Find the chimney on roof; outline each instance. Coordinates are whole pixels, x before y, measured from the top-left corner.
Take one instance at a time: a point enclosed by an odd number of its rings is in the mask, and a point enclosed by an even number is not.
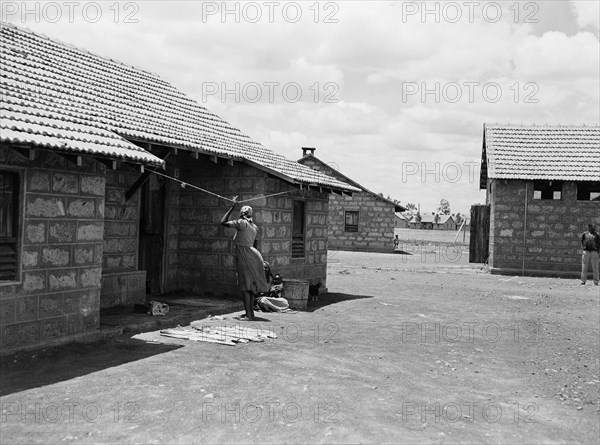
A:
[[[314,156],[314,152],[316,149],[317,148],[309,147],[302,147],[303,152],[303,156],[307,156],[307,154]]]

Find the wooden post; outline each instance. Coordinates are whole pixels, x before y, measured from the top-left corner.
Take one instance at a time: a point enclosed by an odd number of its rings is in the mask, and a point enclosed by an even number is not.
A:
[[[454,244],[460,233],[460,232],[462,229],[464,225],[466,220],[464,218],[463,221],[453,241]]]

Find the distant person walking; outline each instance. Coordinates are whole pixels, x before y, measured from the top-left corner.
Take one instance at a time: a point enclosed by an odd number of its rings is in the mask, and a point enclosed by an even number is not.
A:
[[[259,251],[255,248],[255,244],[258,228],[252,219],[253,213],[252,207],[248,206],[241,207],[240,212],[240,219],[228,220],[229,217],[236,205],[236,196],[231,207],[223,217],[220,223],[223,227],[235,228],[236,232],[233,239],[233,243],[236,251],[236,260],[237,280],[239,289],[242,295],[245,311],[245,315],[240,318],[242,320],[254,320],[253,301],[255,294],[269,291],[269,286],[266,280],[264,266],[264,261]]]
[[[582,263],[581,284],[585,286],[587,278],[589,265],[591,263],[593,274],[593,280],[595,285],[599,285],[600,279],[600,236],[597,232],[597,227],[593,224],[588,224],[588,230],[582,234],[581,241],[583,250],[582,259]]]
[[[395,235],[394,242],[393,240],[394,246],[394,250],[396,250],[398,248],[399,244],[399,240],[398,235]]]

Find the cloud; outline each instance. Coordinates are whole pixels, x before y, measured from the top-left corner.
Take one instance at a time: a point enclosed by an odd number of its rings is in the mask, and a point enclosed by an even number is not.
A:
[[[79,19],[52,23],[29,16],[23,24],[19,15],[10,21],[111,58],[154,72],[262,144],[292,159],[299,159],[301,146],[315,146],[320,159],[337,164],[342,172],[372,190],[404,201],[421,202],[423,211],[437,208],[440,198],[448,198],[454,210],[468,211],[471,202],[484,201],[476,183],[462,180],[455,184],[401,178],[403,163],[431,169],[435,165],[480,161],[483,123],[593,123],[599,121],[600,77],[598,31],[598,1],[564,2],[429,2],[427,8],[440,7],[440,15],[406,14],[406,7],[415,4],[423,9],[425,2],[298,2],[303,16],[295,23],[282,13],[283,3],[279,3],[271,22],[264,2],[231,2],[229,8],[239,7],[238,15],[209,14],[206,8],[223,7],[224,2],[140,2],[134,17],[138,23],[125,23],[123,8],[118,21],[113,20],[112,2],[102,3],[103,19],[95,23]],[[461,20],[453,23],[447,5],[475,5],[473,20],[463,8]],[[283,95],[283,85],[297,83],[303,92],[298,102]],[[262,6],[261,19],[252,24],[249,3]],[[502,5],[502,19],[490,21],[493,8],[482,8],[493,3]],[[260,101],[252,101],[254,82],[262,87]],[[405,96],[407,85],[418,86],[416,94]],[[219,91],[207,96],[207,88],[217,84]],[[278,83],[270,97],[267,82]],[[495,101],[495,87],[502,95]]]
[[[598,73],[598,69],[600,62],[599,43],[597,38],[589,32],[582,32],[570,37],[558,32],[548,32],[540,37],[534,36],[527,36],[521,40],[515,52],[514,60],[516,65],[515,74],[534,81],[546,79],[566,80],[570,82],[586,78],[590,78]]]
[[[376,134],[380,129],[381,123],[387,119],[384,113],[375,106],[364,103],[351,103],[342,101],[335,104],[324,104],[320,106],[304,109],[298,112],[298,118],[304,122],[310,131],[317,131],[324,128],[330,134],[343,134],[347,135],[368,134]]]
[[[576,1],[570,0],[571,7],[574,9],[578,25],[582,28],[588,26],[589,26],[598,30],[600,27],[600,1],[596,0],[582,0]]]

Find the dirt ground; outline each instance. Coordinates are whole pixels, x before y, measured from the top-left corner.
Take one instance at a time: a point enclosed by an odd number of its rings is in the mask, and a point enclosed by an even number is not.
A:
[[[453,443],[595,443],[599,442],[600,392],[599,361],[600,287],[571,280],[489,275],[483,266],[434,256],[331,252],[326,294],[298,314],[263,314],[262,327],[274,330],[280,338],[267,342],[227,346],[161,337],[157,331],[85,345],[76,345],[19,356],[2,362],[1,443]]]
[[[456,243],[466,244],[468,248],[470,240],[470,228],[465,229],[464,226],[461,231],[456,230],[429,230],[419,229],[395,228],[394,234],[398,236],[400,241],[410,242],[417,241],[437,242]]]

